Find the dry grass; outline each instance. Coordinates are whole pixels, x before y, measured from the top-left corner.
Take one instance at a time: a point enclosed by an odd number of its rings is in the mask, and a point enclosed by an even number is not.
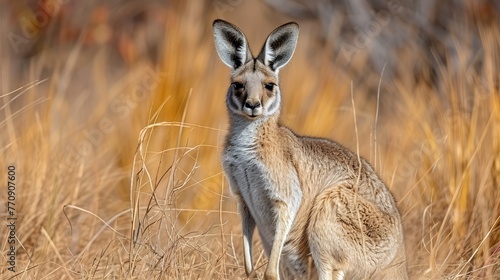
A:
[[[243,27],[255,51],[270,30],[287,18],[269,19],[263,6],[243,1],[239,6],[217,11],[212,5],[178,4],[148,6],[147,16],[157,20],[156,25],[148,23],[135,32],[158,36],[156,59],[149,58],[139,39],[135,42],[125,35],[117,35],[105,43],[80,35],[71,42],[52,40],[57,33],[72,34],[52,28],[29,42],[38,51],[28,58],[14,53],[7,39],[0,46],[2,64],[0,82],[0,176],[4,183],[8,164],[16,165],[17,256],[16,273],[7,272],[7,231],[0,231],[2,258],[0,266],[3,279],[103,278],[158,279],[244,279],[240,229],[236,208],[220,169],[219,156],[227,121],[224,98],[229,70],[219,62],[212,45],[210,26],[214,17],[223,15]],[[313,41],[315,23],[302,23],[302,34],[294,59],[281,73],[284,102],[283,122],[302,134],[331,137],[356,150],[356,138],[350,94],[354,93],[360,153],[371,161],[390,187],[400,205],[406,233],[406,245],[412,279],[496,279],[500,277],[500,113],[499,66],[500,32],[497,26],[478,25],[481,49],[475,53],[467,42],[454,42],[449,51],[457,59],[441,62],[432,83],[405,70],[419,63],[420,50],[409,44],[391,58],[399,63],[396,75],[384,80],[377,71],[366,71],[377,79],[352,82],[353,78],[339,63],[340,59]],[[96,4],[88,4],[99,12],[84,30],[100,39],[106,9]],[[257,28],[250,22],[245,9],[257,10],[263,19]],[[266,261],[258,244],[254,258],[260,276]],[[20,31],[3,16],[2,35]],[[0,196],[2,218],[6,219],[6,191],[3,187]],[[359,69],[368,62],[361,52],[353,61]],[[378,99],[376,89],[382,80]]]

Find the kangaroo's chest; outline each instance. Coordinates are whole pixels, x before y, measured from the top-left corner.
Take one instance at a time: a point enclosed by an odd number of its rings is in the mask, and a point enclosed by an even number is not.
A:
[[[270,169],[264,164],[255,151],[246,150],[238,147],[228,146],[225,150],[223,156],[223,165],[224,171],[230,183],[231,188],[233,192],[239,194],[243,199],[254,219],[262,236],[267,236],[270,240],[274,233],[275,198],[278,196],[279,187]]]

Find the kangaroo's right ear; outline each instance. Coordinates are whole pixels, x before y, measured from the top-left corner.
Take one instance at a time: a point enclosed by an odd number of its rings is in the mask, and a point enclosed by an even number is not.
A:
[[[245,35],[235,26],[228,22],[218,19],[213,22],[213,31],[216,50],[220,58],[223,62],[234,70],[245,64],[252,58]]]
[[[279,69],[288,63],[292,56],[296,47],[299,33],[299,25],[294,22],[290,22],[279,27],[272,31],[268,37],[258,57],[260,61],[277,73]]]

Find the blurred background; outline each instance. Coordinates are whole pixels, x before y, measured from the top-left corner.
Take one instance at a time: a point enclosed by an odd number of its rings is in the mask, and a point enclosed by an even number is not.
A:
[[[409,271],[412,279],[496,279],[500,277],[500,24],[500,2],[493,0],[372,0],[297,0],[125,1],[24,0],[0,2],[0,171],[0,178],[6,182],[8,164],[16,166],[17,256],[16,273],[8,272],[7,255],[2,253],[0,268],[5,279],[101,278],[166,279],[244,279],[240,224],[234,201],[220,168],[220,154],[227,127],[225,96],[230,70],[220,61],[213,46],[211,24],[217,17],[232,22],[244,31],[254,54],[258,53],[267,35],[278,26],[291,20],[299,23],[301,30],[298,46],[291,62],[280,73],[283,99],[282,121],[300,134],[332,138],[355,150],[372,163],[393,193],[400,207],[405,229]],[[254,257],[258,275],[262,275],[267,260],[256,237]],[[0,215],[7,220],[7,190],[1,190]],[[0,241],[1,252],[8,252],[7,231],[1,230]]]

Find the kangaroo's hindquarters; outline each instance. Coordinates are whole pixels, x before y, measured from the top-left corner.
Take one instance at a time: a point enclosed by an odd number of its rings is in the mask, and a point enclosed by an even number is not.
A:
[[[342,279],[346,274],[346,279],[366,279],[378,268],[385,267],[393,260],[398,248],[392,245],[401,243],[401,233],[399,229],[398,221],[393,215],[384,213],[371,202],[356,194],[353,184],[342,184],[325,189],[316,198],[312,207],[309,224],[307,231],[310,251],[320,279]]]

